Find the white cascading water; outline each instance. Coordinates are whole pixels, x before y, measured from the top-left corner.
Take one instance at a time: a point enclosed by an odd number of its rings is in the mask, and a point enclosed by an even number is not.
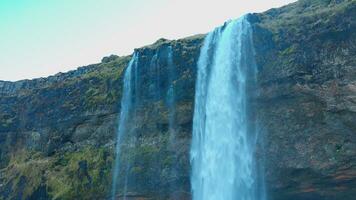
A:
[[[115,163],[114,167],[113,172],[112,191],[111,196],[113,200],[116,199],[115,194],[116,196],[120,167],[120,158],[119,158],[121,150],[121,145],[122,139],[125,135],[127,131],[127,125],[132,103],[132,69],[136,64],[137,66],[137,61],[138,55],[135,53],[131,59],[126,69],[124,77],[123,90],[123,95],[121,101],[121,108],[120,115],[117,132],[117,137],[115,155]],[[126,191],[126,185],[125,187],[124,191],[125,189]],[[127,182],[126,179],[125,182]]]
[[[198,64],[198,74],[196,86],[195,105],[193,124],[193,136],[191,150],[191,160],[192,168],[191,183],[193,200],[261,200],[264,195],[259,194],[254,156],[256,131],[249,131],[248,125],[247,92],[248,72],[254,76],[255,72],[255,63],[253,58],[252,35],[251,26],[244,15],[239,19],[228,22],[207,35],[200,53]]]
[[[174,84],[175,74],[176,76],[175,67],[173,62],[173,58],[172,54],[173,54],[171,45],[168,48],[167,58],[168,76],[168,80],[170,84],[166,97],[169,111],[169,128],[168,128],[170,135],[170,142],[172,145],[175,141],[175,135],[174,131],[175,125],[175,97]]]
[[[166,101],[168,109],[168,129],[169,135],[168,148],[171,152],[172,164],[170,167],[170,175],[169,186],[168,190],[170,194],[170,199],[182,199],[178,191],[180,188],[178,183],[177,185],[176,179],[178,179],[179,167],[178,156],[178,152],[176,130],[176,98],[175,93],[176,67],[173,61],[173,50],[171,46],[168,46],[167,51],[167,68],[169,88],[168,88],[166,96]]]

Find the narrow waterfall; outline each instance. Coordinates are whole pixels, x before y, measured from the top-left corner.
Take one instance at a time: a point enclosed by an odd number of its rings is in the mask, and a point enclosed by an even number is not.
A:
[[[259,179],[256,174],[256,162],[254,158],[254,153],[257,133],[256,128],[250,128],[248,103],[248,83],[254,83],[256,69],[253,57],[252,34],[251,26],[245,16],[239,19],[228,22],[207,35],[199,57],[198,66],[198,75],[196,84],[195,105],[193,124],[193,136],[191,150],[191,160],[192,168],[191,183],[193,200],[262,200],[263,196],[259,191]]]
[[[159,57],[159,53],[157,50],[151,59],[150,63],[150,67],[153,73],[153,75],[151,76],[155,77],[154,80],[154,90],[152,94],[154,99],[157,100],[159,99],[161,95],[160,92],[161,92],[160,87],[160,74],[160,66]],[[157,110],[156,110],[157,112],[159,111]]]
[[[176,67],[173,61],[173,50],[171,46],[168,46],[167,51],[167,65],[168,83],[168,87],[166,97],[166,102],[168,110],[168,133],[169,135],[168,148],[171,153],[172,160],[172,164],[170,167],[170,175],[169,186],[168,190],[170,195],[170,199],[182,199],[180,195],[177,191],[180,189],[178,184],[174,180],[178,179],[179,169],[177,140],[176,133],[176,98],[175,93]]]
[[[113,171],[112,192],[111,196],[113,200],[115,199],[115,197],[117,189],[119,174],[120,167],[120,158],[119,158],[121,150],[121,145],[122,139],[125,135],[127,131],[127,125],[130,112],[132,105],[132,70],[135,65],[137,65],[137,61],[138,55],[135,53],[131,59],[126,69],[124,77],[123,90],[123,95],[121,101],[121,108],[119,121],[118,126],[116,146],[115,153],[115,163]],[[127,180],[125,180],[126,184]]]
[[[168,89],[166,97],[167,101],[167,105],[169,110],[169,127],[170,139],[170,143],[174,143],[174,139],[175,135],[174,131],[175,125],[175,100],[174,81],[176,72],[175,71],[175,66],[174,66],[172,54],[173,54],[171,45],[168,48],[167,57],[167,61],[169,89]]]

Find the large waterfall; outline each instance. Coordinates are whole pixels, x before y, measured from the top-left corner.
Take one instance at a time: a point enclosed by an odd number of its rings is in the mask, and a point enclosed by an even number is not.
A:
[[[137,59],[138,57],[136,53],[135,53],[131,59],[126,69],[124,77],[123,90],[123,95],[121,101],[121,109],[119,121],[118,126],[117,141],[115,155],[116,155],[115,159],[115,163],[113,171],[112,193],[111,195],[113,200],[115,199],[119,175],[120,163],[121,165],[119,156],[121,150],[122,140],[126,133],[127,132],[128,120],[131,108],[132,100],[132,69],[134,66],[136,70],[137,68]]]
[[[249,120],[248,97],[249,92],[247,88],[249,83],[254,83],[255,77],[255,63],[253,58],[252,35],[251,27],[245,16],[237,20],[230,21],[208,34],[202,47],[198,64],[198,74],[196,86],[195,106],[193,124],[193,137],[191,151],[191,160],[192,168],[191,183],[194,200],[263,200],[256,173],[257,169],[254,154],[256,134],[255,128],[251,128]]]

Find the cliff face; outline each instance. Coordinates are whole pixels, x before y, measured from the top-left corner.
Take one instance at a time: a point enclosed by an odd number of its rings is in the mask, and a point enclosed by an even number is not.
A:
[[[270,199],[351,199],[356,193],[356,51],[356,0],[303,0],[296,3],[259,14],[248,15],[253,27],[258,73],[259,94],[250,100],[256,109],[261,128],[260,143],[257,153],[260,158],[264,158],[266,182]],[[80,68],[74,71],[45,78],[13,82],[0,82],[0,199],[106,199],[110,193],[116,134],[122,91],[123,72],[129,61],[129,57],[108,57],[100,63]],[[128,192],[132,197],[163,199],[190,199],[189,176],[190,172],[189,157],[197,60],[204,35],[174,41],[160,40],[150,46],[137,49],[140,69],[136,75],[140,83],[134,98],[138,98],[137,113],[129,126],[131,136],[126,138],[121,158],[131,164],[120,171],[121,181],[128,173]],[[169,128],[169,103],[167,99],[170,89],[174,91],[175,108],[174,143],[170,143]],[[168,47],[172,49],[172,63],[175,69],[174,75],[168,73],[167,51]]]
[[[74,71],[42,79],[14,82],[1,82],[0,113],[1,113],[0,136],[1,173],[0,180],[0,197],[4,199],[104,199],[110,194],[116,137],[122,92],[123,72],[131,57],[120,57],[104,62],[84,67]],[[178,182],[175,187],[184,188],[184,191],[189,192],[189,165],[188,156],[195,78],[195,67],[203,37],[202,35],[175,41],[160,40],[156,43],[136,50],[139,54],[139,94],[134,97],[140,99],[138,107],[139,119],[134,118],[130,127],[136,135],[131,135],[123,152],[122,159],[129,159],[133,164],[130,168],[130,180],[135,180],[128,189],[132,195],[161,197],[166,198],[173,182]],[[168,82],[174,86],[177,118],[175,128],[179,134],[175,147],[168,147],[168,124],[167,105]],[[175,74],[172,80],[167,76],[167,46],[172,47],[172,54]],[[179,157],[180,166],[179,177],[169,177],[169,169],[172,164],[172,157]],[[124,179],[126,171],[120,171],[120,180]],[[176,153],[169,149],[178,147],[180,151]],[[134,149],[129,147],[135,143]]]
[[[13,83],[3,82],[1,92],[1,117],[0,134],[1,178],[0,190],[2,199],[39,199],[39,196],[66,199],[74,198],[86,191],[95,198],[97,194],[102,195],[110,181],[109,175],[111,167],[110,149],[105,146],[109,144],[115,136],[116,121],[121,92],[121,74],[130,58],[124,57],[109,62],[92,65],[64,74],[60,74],[44,79],[37,79],[29,81],[21,81]]]
[[[256,15],[255,43],[260,71],[259,75],[260,89],[260,95],[257,100],[258,111],[265,136],[265,151],[267,184],[273,199],[353,199],[355,194],[356,162],[356,123],[355,106],[356,72],[355,67],[356,39],[355,35],[356,1],[301,1],[293,5],[268,11],[260,15]]]

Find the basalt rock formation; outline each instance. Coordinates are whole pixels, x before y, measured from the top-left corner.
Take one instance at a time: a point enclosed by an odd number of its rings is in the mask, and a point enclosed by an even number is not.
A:
[[[261,13],[248,15],[248,19],[252,25],[256,62],[258,70],[257,76],[258,94],[249,99],[255,108],[261,130],[259,137],[263,139],[256,153],[264,164],[267,198],[279,200],[289,199],[338,200],[353,199],[356,193],[356,0],[301,0],[293,4]],[[131,56],[110,56],[95,64],[45,78],[12,82],[0,81],[0,199],[108,199],[110,195],[118,119],[122,94],[123,75]],[[189,152],[191,140],[197,62],[205,34],[177,40],[160,39],[155,44],[134,50],[139,54],[139,101],[135,122],[128,127],[135,134],[124,144],[121,158],[131,161],[129,167],[118,174],[128,177],[127,196],[134,199],[190,199],[190,173]],[[169,145],[169,111],[166,98],[171,86],[175,92],[175,143]],[[172,49],[172,61],[175,67],[175,77],[169,77],[166,51],[168,47]],[[117,198],[120,199],[122,191],[118,190]],[[177,166],[175,172],[171,170],[173,166]]]

